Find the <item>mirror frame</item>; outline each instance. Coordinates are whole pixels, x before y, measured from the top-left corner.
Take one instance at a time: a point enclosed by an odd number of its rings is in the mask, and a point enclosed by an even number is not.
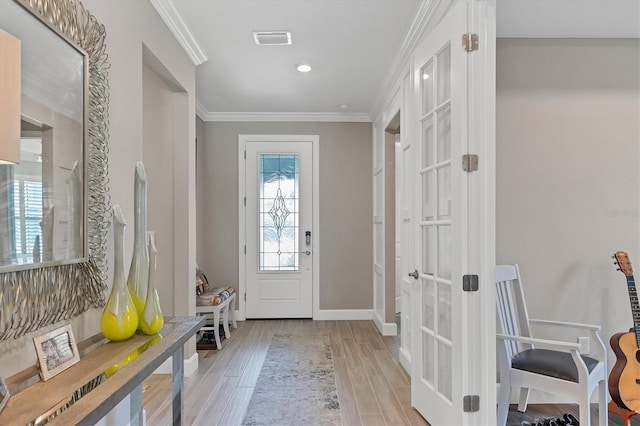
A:
[[[88,91],[85,101],[85,120],[86,198],[85,209],[86,223],[85,246],[87,258],[85,262],[40,267],[0,273],[0,340],[16,338],[39,329],[77,316],[91,308],[102,308],[105,304],[107,269],[106,253],[107,231],[110,225],[110,198],[108,184],[108,116],[109,94],[108,72],[109,66],[105,43],[106,35],[104,26],[84,8],[79,0],[14,0],[47,26],[86,53],[88,62]]]

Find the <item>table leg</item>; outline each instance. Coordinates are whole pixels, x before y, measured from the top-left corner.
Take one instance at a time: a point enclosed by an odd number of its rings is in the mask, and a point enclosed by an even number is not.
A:
[[[172,398],[173,426],[180,426],[183,424],[184,416],[184,403],[182,398],[183,382],[184,369],[183,354],[183,347],[179,347],[174,353],[172,357]]]

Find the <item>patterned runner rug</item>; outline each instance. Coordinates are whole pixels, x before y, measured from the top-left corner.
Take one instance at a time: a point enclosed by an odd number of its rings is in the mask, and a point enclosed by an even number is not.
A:
[[[249,404],[243,425],[279,425],[342,425],[336,386],[334,368],[328,337],[324,335],[315,336],[311,335],[276,333],[273,337]]]

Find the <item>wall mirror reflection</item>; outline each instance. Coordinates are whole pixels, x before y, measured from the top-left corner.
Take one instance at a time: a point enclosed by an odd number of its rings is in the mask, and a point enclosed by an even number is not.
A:
[[[0,4],[0,28],[19,39],[21,44],[21,118],[20,163],[16,165],[0,165],[0,272],[33,267],[84,261],[87,255],[86,234],[86,171],[85,150],[87,79],[87,61],[84,53],[30,13],[18,3],[2,0]]]

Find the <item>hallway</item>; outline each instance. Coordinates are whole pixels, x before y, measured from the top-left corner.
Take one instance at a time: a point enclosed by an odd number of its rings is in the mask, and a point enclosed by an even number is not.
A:
[[[425,425],[429,424],[410,406],[410,388],[409,377],[398,364],[395,337],[384,337],[380,335],[371,321],[257,320],[239,322],[230,339],[223,341],[223,350],[199,351],[199,367],[196,373],[184,380],[184,398],[185,422],[190,425],[237,425],[242,423],[273,337],[277,332],[288,331],[310,335],[326,335],[330,343],[341,416],[344,425]],[[148,425],[170,424],[170,381],[168,375],[155,375],[145,382],[144,399]]]

